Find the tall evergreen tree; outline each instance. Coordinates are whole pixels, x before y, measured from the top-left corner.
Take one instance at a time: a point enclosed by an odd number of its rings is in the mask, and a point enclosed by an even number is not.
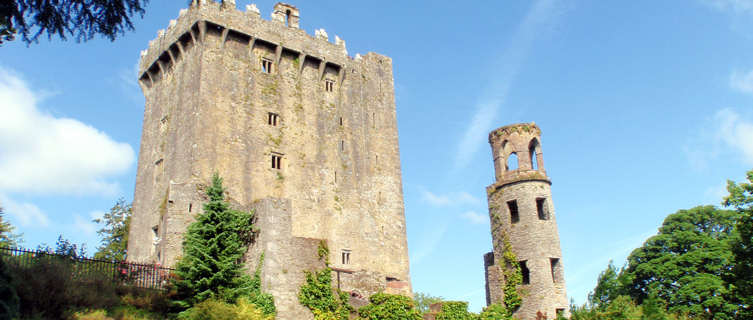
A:
[[[181,309],[186,309],[211,297],[233,303],[241,296],[249,297],[252,303],[259,304],[267,313],[274,312],[271,296],[261,293],[258,275],[253,278],[243,272],[242,260],[247,249],[254,236],[253,214],[231,209],[224,198],[224,190],[221,179],[216,173],[212,179],[212,185],[205,190],[209,200],[203,207],[204,212],[196,217],[196,222],[190,225],[185,235],[183,246],[183,257],[178,263],[176,273],[179,279],[174,282],[177,289],[178,299],[175,304]]]
[[[728,182],[728,188],[729,194],[724,200],[723,205],[734,207],[741,216],[736,225],[736,229],[739,234],[739,238],[732,244],[732,251],[735,257],[735,265],[731,276],[728,280],[733,284],[733,296],[741,305],[741,318],[746,319],[753,319],[753,170],[747,172],[747,177],[748,183],[743,183],[737,184],[731,181]]]
[[[104,224],[102,228],[96,232],[101,238],[100,245],[94,255],[95,259],[111,260],[122,261],[126,259],[127,251],[128,234],[129,230],[132,211],[131,204],[127,204],[124,199],[120,198],[109,212],[104,214],[102,218],[94,219],[93,222],[100,224]]]
[[[0,247],[10,247],[10,248],[18,246],[21,241],[21,236],[14,233],[15,227],[11,224],[5,218],[4,212],[2,207],[0,207]]]

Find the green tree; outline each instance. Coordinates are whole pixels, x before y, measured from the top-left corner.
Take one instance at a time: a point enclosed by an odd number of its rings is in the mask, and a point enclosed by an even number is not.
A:
[[[100,245],[94,255],[95,259],[122,261],[126,259],[127,255],[127,250],[128,236],[132,212],[132,208],[131,204],[127,204],[122,197],[116,203],[108,212],[104,214],[102,218],[94,219],[93,222],[104,225],[97,233],[101,238]]]
[[[15,227],[11,224],[5,218],[5,214],[2,207],[0,207],[0,246],[12,248],[18,246],[22,240],[20,235],[14,233]]]
[[[633,251],[628,258],[628,267],[624,271],[626,279],[626,289],[632,298],[641,303],[646,299],[651,291],[655,291],[657,298],[666,301],[670,312],[686,314],[703,318],[730,319],[736,313],[737,305],[729,300],[729,286],[723,279],[729,276],[734,264],[734,257],[730,250],[732,240],[736,238],[734,226],[739,217],[738,212],[718,209],[712,206],[701,206],[686,210],[681,210],[668,216],[660,228],[658,234],[648,239],[643,246]],[[623,303],[622,307],[629,307]]]
[[[512,319],[512,317],[508,310],[500,304],[493,304],[484,308],[477,318],[480,320],[503,320]]]
[[[253,302],[265,301],[270,302],[272,297],[261,293],[259,281],[244,273],[242,262],[245,253],[255,234],[252,213],[230,209],[224,197],[224,190],[221,179],[216,173],[212,179],[212,185],[205,190],[209,200],[203,207],[204,212],[196,217],[196,221],[188,227],[183,245],[183,256],[177,265],[176,272],[178,279],[174,281],[177,292],[176,306],[180,309],[186,309],[197,303],[213,298],[231,303],[235,303],[239,297],[250,297]],[[273,306],[266,305],[261,308],[274,312]]]
[[[77,41],[84,41],[92,39],[96,35],[101,35],[109,40],[114,41],[118,35],[122,35],[125,31],[134,29],[131,17],[137,14],[142,17],[149,0],[57,0],[53,1],[31,0],[2,0],[0,4],[0,43],[14,40],[17,34],[21,35],[23,41],[28,44],[35,42],[44,33],[50,40],[54,35],[66,41],[68,36],[75,37]]]
[[[351,308],[348,304],[348,297],[346,293],[334,290],[332,287],[332,269],[328,267],[318,271],[311,272],[305,271],[305,282],[301,287],[298,295],[299,301],[302,305],[310,309],[315,316],[315,320],[327,320],[332,319],[343,320],[347,320],[349,316]],[[319,257],[326,260],[326,257]],[[321,246],[319,248],[327,248]]]
[[[419,292],[414,292],[414,301],[416,309],[422,314],[429,312],[430,306],[435,303],[442,302],[444,298],[433,296]]]
[[[606,269],[600,273],[597,279],[597,284],[593,291],[588,296],[588,301],[593,308],[602,309],[609,305],[611,301],[612,301],[624,293],[624,287],[620,281],[619,276],[620,274],[611,260]]]
[[[740,215],[740,217],[735,227],[740,237],[734,241],[732,245],[732,251],[734,255],[736,263],[731,274],[727,279],[732,285],[733,296],[741,306],[741,318],[749,319],[753,318],[753,170],[747,172],[747,178],[748,182],[737,184],[732,181],[728,181],[728,188],[729,195],[725,197],[723,203],[725,206],[734,207]]]

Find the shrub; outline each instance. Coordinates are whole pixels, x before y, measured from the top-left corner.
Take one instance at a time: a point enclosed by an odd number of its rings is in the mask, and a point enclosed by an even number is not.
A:
[[[116,293],[116,284],[105,274],[88,272],[86,278],[81,278],[75,263],[68,258],[52,256],[38,258],[28,265],[9,264],[13,278],[13,285],[16,289],[20,302],[20,313],[22,317],[43,316],[47,318],[63,319],[68,309],[83,308],[105,308],[119,304],[119,298]]]
[[[348,304],[348,299],[347,294],[340,292],[335,293],[332,288],[331,269],[327,268],[322,270],[311,272],[306,271],[305,274],[306,279],[304,284],[301,286],[299,294],[299,302],[313,312],[316,320],[327,320],[331,319],[342,320],[347,320],[349,316],[351,308]]]
[[[503,306],[499,304],[493,304],[484,308],[482,312],[479,315],[478,320],[495,320],[508,319],[512,319],[512,318],[507,309]]]
[[[272,320],[275,318],[271,315],[266,315],[252,303],[242,297],[237,304],[230,304],[220,300],[215,299],[211,299],[198,303],[191,308],[181,313],[178,317],[179,320]]]
[[[437,314],[436,320],[475,320],[475,315],[467,310],[468,306],[468,303],[463,301],[447,301],[443,302],[441,310],[439,314]]]
[[[13,319],[18,316],[19,308],[19,298],[14,287],[12,285],[12,277],[9,269],[5,262],[0,257],[0,319]]]
[[[377,293],[370,297],[370,304],[359,309],[358,312],[360,319],[375,320],[422,320],[422,315],[415,307],[412,299],[401,295],[393,295],[381,293]]]

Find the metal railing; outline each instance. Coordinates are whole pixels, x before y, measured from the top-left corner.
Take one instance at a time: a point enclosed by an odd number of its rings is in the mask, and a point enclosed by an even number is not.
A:
[[[78,281],[86,281],[101,277],[112,280],[121,285],[161,290],[165,289],[174,273],[174,269],[154,265],[133,263],[125,261],[109,261],[59,254],[42,250],[32,250],[17,248],[0,247],[0,257],[6,263],[21,267],[32,267],[38,264],[59,262],[60,263],[69,263],[71,268],[71,276]]]

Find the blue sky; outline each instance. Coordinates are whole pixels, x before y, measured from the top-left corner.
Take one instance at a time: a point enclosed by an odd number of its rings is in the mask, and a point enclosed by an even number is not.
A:
[[[484,303],[483,254],[491,249],[485,190],[495,177],[487,135],[490,130],[509,123],[534,121],[541,127],[545,166],[551,179],[569,296],[581,303],[610,259],[621,265],[628,253],[655,232],[665,216],[683,208],[720,202],[727,179],[740,180],[753,165],[753,0],[635,1],[586,1],[540,0],[467,3],[435,1],[430,5],[401,1],[366,2],[300,1],[301,26],[310,33],[321,27],[345,40],[351,55],[373,51],[393,58],[413,290],[467,302],[477,311]],[[135,19],[136,30],[113,42],[99,39],[85,43],[43,40],[28,47],[18,40],[0,47],[0,203],[23,235],[27,247],[54,242],[59,234],[94,250],[98,240],[91,219],[108,210],[120,196],[132,200],[144,102],[136,81],[135,69],[140,52],[188,1],[151,1],[144,19]],[[269,17],[274,1],[257,1],[263,17]],[[250,2],[238,0],[239,9]]]

